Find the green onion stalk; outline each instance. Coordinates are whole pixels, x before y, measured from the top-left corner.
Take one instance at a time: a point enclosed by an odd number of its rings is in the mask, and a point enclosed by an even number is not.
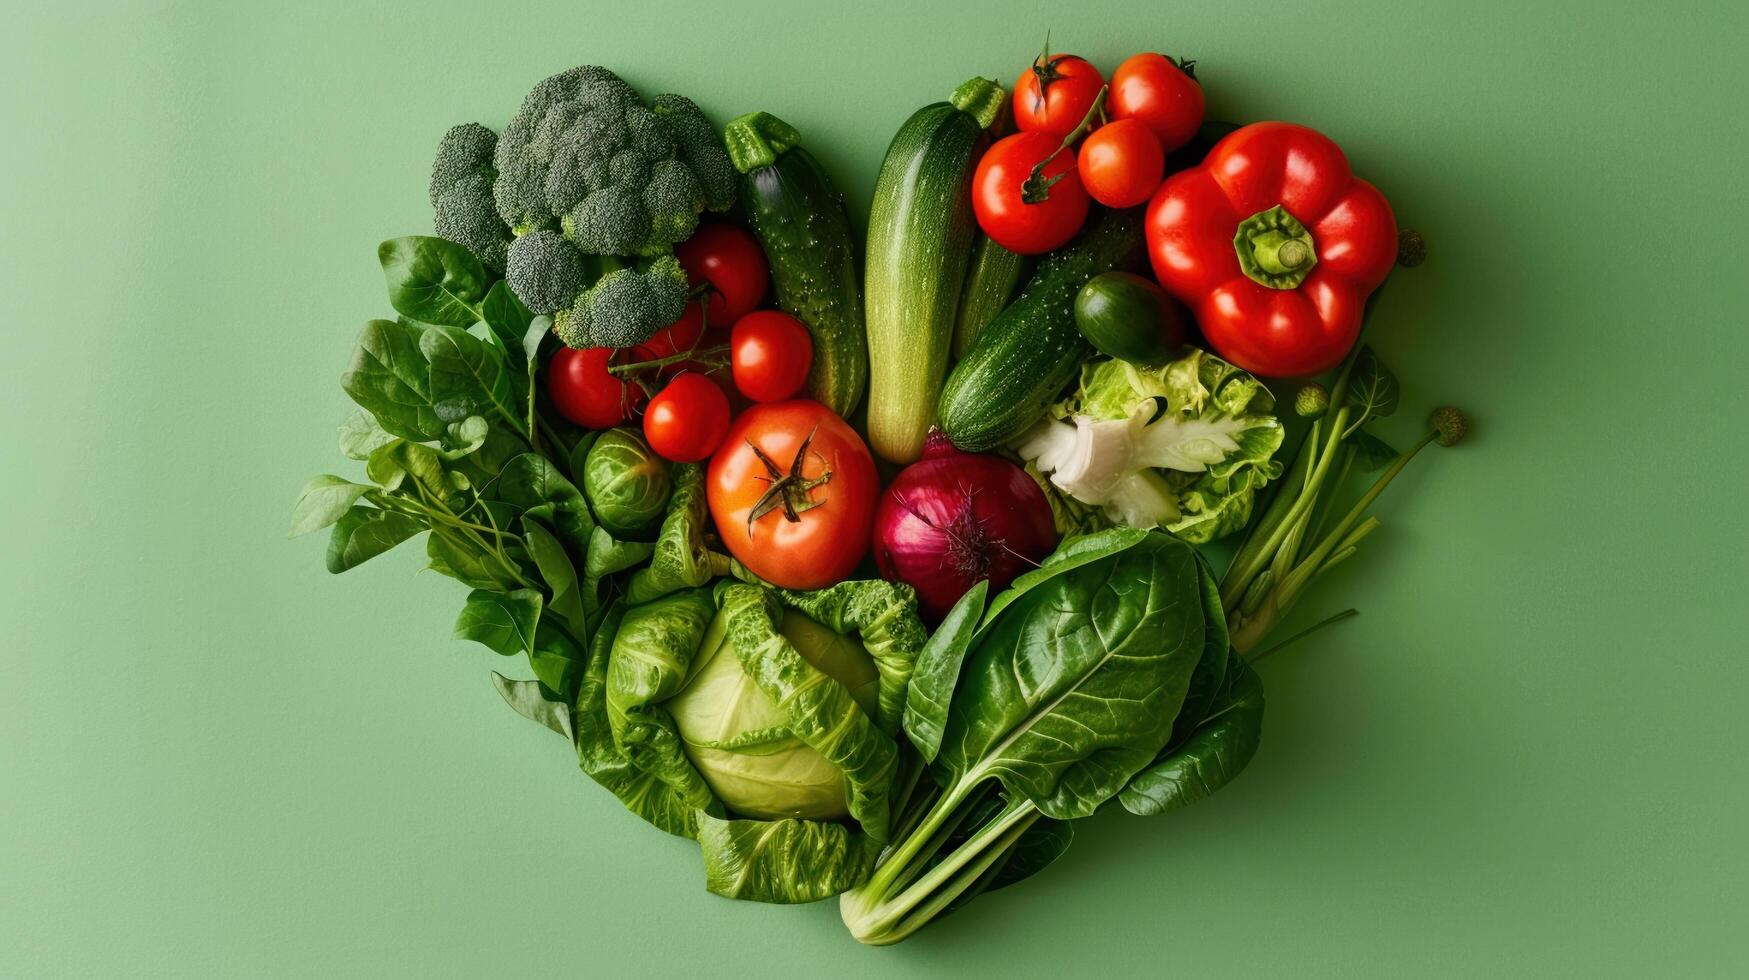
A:
[[[1311,584],[1356,553],[1361,542],[1380,527],[1380,521],[1366,512],[1388,486],[1427,445],[1454,446],[1466,436],[1469,421],[1460,410],[1448,406],[1435,409],[1428,418],[1426,431],[1410,448],[1394,456],[1355,503],[1337,516],[1339,491],[1364,455],[1374,454],[1383,444],[1361,430],[1365,424],[1395,411],[1397,384],[1367,347],[1357,342],[1328,389],[1314,382],[1303,387],[1294,398],[1295,413],[1311,421],[1311,428],[1271,504],[1245,537],[1228,567],[1220,588],[1234,650],[1253,662],[1315,630],[1355,615],[1355,609],[1344,610],[1268,649],[1256,649],[1296,605]],[[1419,265],[1426,252],[1421,235],[1408,230],[1400,238],[1399,265]]]

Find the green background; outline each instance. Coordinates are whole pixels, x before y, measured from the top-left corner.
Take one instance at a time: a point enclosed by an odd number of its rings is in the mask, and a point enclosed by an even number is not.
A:
[[[525,9],[471,4],[134,4],[9,13],[0,58],[0,283],[7,345],[0,364],[6,527],[0,597],[0,974],[723,974],[1522,974],[1736,972],[1745,969],[1744,523],[1745,210],[1740,5],[1404,4],[1021,4],[697,5],[553,3]],[[795,123],[863,212],[885,142],[906,114],[973,74],[1016,76],[1046,31],[1107,69],[1139,48],[1197,56],[1213,117],[1294,119],[1327,131],[1431,243],[1432,260],[1390,286],[1373,337],[1406,385],[1398,438],[1447,400],[1475,414],[1473,442],[1422,457],[1382,502],[1385,528],[1306,611],[1357,603],[1365,614],[1264,665],[1270,703],[1264,747],[1248,774],[1213,800],[1170,818],[1096,817],[1063,863],[892,950],[858,948],[830,905],[772,909],[708,896],[692,845],[646,828],[577,771],[562,743],[507,710],[486,680],[498,658],[448,635],[463,592],[404,549],[340,579],[323,572],[321,536],[285,541],[290,503],[306,476],[343,468],[332,433],[347,406],[336,382],[360,323],[387,310],[373,251],[379,239],[429,229],[425,171],[438,135],[460,120],[500,125],[537,78],[580,62],[605,62],[645,89],[691,93],[716,119],[765,108]]]

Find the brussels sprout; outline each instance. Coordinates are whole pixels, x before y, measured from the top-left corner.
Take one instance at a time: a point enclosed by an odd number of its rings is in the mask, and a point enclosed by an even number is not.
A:
[[[673,487],[667,463],[655,454],[635,431],[615,428],[602,434],[588,451],[583,467],[584,489],[598,521],[610,532],[621,537],[637,537],[652,531],[665,512]]]
[[[843,772],[786,728],[784,712],[751,680],[726,638],[726,617],[719,612],[701,645],[690,681],[666,705],[677,726],[689,758],[718,798],[739,814],[764,818],[839,819],[849,814]],[[785,609],[779,630],[805,661],[845,687],[861,711],[872,718],[878,702],[879,674],[871,657],[856,636],[837,633],[792,609]]]

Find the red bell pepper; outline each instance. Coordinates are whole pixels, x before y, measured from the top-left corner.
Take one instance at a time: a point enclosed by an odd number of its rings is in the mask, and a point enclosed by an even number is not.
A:
[[[1207,340],[1222,357],[1260,376],[1283,377],[1313,374],[1336,366],[1355,344],[1366,300],[1391,271],[1397,252],[1397,226],[1387,199],[1372,185],[1352,175],[1346,157],[1334,142],[1309,127],[1266,121],[1242,127],[1217,143],[1201,165],[1172,175],[1154,195],[1147,212],[1147,241],[1154,270],[1160,283],[1192,309]]]

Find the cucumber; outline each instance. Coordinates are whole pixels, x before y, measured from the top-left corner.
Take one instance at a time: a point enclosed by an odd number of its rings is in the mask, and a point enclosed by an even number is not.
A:
[[[770,268],[777,305],[807,326],[813,343],[813,358],[805,389],[808,395],[842,416],[849,416],[863,397],[868,368],[855,247],[844,199],[815,158],[799,145],[800,135],[794,128],[769,113],[757,112],[738,117],[726,126],[724,136],[732,163],[740,174],[741,205],[750,228],[761,243]]]
[[[979,334],[970,351],[954,368],[941,393],[939,412],[942,427],[954,444],[965,451],[988,451],[1019,435],[1041,417],[1094,351],[1077,328],[1073,309],[1077,294],[1096,274],[1113,270],[1133,270],[1143,265],[1142,223],[1143,209],[1097,210],[1079,236],[1063,249],[1047,255],[1018,297]]]
[[[1174,358],[1184,341],[1186,330],[1183,309],[1152,280],[1128,272],[1110,271],[1094,276],[1076,295],[1074,310],[1075,321],[1083,337],[1102,354],[1141,365],[1158,366]]]
[[[970,260],[970,269],[962,289],[953,340],[954,358],[962,358],[970,348],[977,335],[1007,304],[1019,282],[1025,259],[980,233]]]
[[[892,463],[910,463],[918,458],[934,415],[951,343],[975,225],[970,198],[971,177],[987,131],[1007,100],[1003,88],[994,81],[976,77],[959,86],[948,102],[931,104],[915,112],[895,134],[879,171],[871,204],[866,250],[865,289],[870,374],[867,431],[873,452]]]

